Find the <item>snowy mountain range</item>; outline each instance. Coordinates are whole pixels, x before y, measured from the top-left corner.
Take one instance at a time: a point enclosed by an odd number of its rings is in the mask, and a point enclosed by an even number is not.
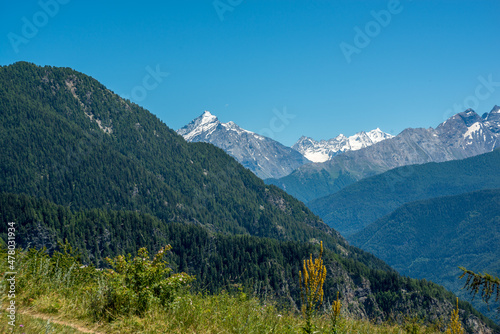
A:
[[[271,178],[279,178],[287,175],[302,165],[310,162],[297,151],[285,146],[270,138],[262,136],[250,131],[243,129],[233,122],[224,123],[220,122],[216,116],[206,110],[202,115],[177,131],[186,140],[190,142],[208,142],[222,149],[232,156],[244,166],[249,169],[262,179]]]
[[[312,162],[323,162],[331,159],[338,154],[367,147],[393,136],[382,131],[378,128],[369,132],[360,132],[348,137],[341,134],[329,140],[316,141],[311,138],[302,136],[291,149],[272,139],[241,128],[233,122],[223,123],[219,121],[217,117],[207,111],[176,132],[190,142],[207,142],[219,147],[232,156],[262,179],[284,177],[302,165]]]
[[[434,131],[434,134],[438,136],[442,142],[446,144],[453,155],[457,155],[461,158],[469,157],[475,155],[491,151],[500,145],[500,106],[495,106],[490,113],[486,113],[481,117],[471,109],[468,109],[464,112],[455,115],[439,125]]]
[[[299,152],[309,160],[313,162],[324,162],[329,160],[338,154],[348,151],[355,151],[372,145],[379,142],[393,137],[393,136],[378,129],[367,132],[362,131],[352,136],[347,137],[342,134],[334,138],[327,140],[316,141],[309,137],[303,136],[291,147]]]
[[[484,153],[489,152],[500,145],[500,107],[496,106],[490,112],[480,116],[470,109],[451,117],[434,129],[410,128],[405,129],[396,137],[377,129],[367,132],[363,131],[349,137],[341,135],[331,139],[318,141],[304,136],[291,148],[287,147],[272,139],[241,128],[233,122],[223,123],[214,115],[207,111],[177,131],[181,135],[189,142],[208,142],[224,150],[262,179],[287,177],[291,183],[284,181],[269,181],[281,187],[300,199],[307,201],[333,192],[353,181],[400,166],[430,162],[439,162],[465,158]],[[339,181],[323,180],[322,171],[329,171],[324,175],[336,175],[342,170]],[[319,184],[302,187],[312,181]],[[311,194],[299,194],[308,188]],[[347,154],[344,159],[339,157]]]
[[[315,163],[302,166],[289,175],[278,180],[265,180],[267,182],[278,186],[297,198],[305,202],[334,193],[348,185],[364,178],[384,172],[397,167],[432,162],[441,162],[466,158],[493,151],[500,146],[500,107],[496,106],[489,113],[485,113],[482,117],[471,109],[464,111],[453,116],[435,128],[407,128],[396,136],[382,141],[365,148],[336,155],[331,159],[322,163]]]

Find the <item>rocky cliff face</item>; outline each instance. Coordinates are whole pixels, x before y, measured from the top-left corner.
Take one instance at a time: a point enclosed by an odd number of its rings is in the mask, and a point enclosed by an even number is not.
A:
[[[244,166],[249,169],[262,179],[269,178],[279,178],[287,175],[302,165],[311,161],[302,156],[299,152],[285,146],[274,140],[243,129],[233,122],[222,123],[213,115],[206,110],[201,116],[195,119],[191,123],[176,131],[181,135],[189,142],[208,142],[222,149],[232,156]]]

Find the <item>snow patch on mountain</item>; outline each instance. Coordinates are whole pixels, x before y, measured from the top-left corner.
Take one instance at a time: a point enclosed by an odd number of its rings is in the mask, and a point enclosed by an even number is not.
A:
[[[463,135],[464,140],[465,139],[469,139],[470,141],[475,140],[473,139],[477,137],[477,135],[481,135],[482,133],[483,124],[478,122],[472,124]],[[483,140],[486,140],[486,136],[484,134],[483,136]]]
[[[256,133],[243,129],[236,124],[232,121],[227,122],[229,123],[220,123],[223,127],[230,131],[233,131],[240,135],[244,133],[247,133],[252,135],[256,137],[261,137],[261,136],[256,134]]]

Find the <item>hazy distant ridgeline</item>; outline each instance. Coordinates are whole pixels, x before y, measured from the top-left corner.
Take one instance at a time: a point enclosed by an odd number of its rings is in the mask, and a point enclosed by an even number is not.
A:
[[[378,175],[363,179],[345,188],[334,194],[310,202],[308,206],[328,224],[346,237],[355,233],[406,203],[435,197],[460,194],[483,189],[500,188],[500,174],[498,170],[500,163],[500,149],[495,151],[466,159],[437,163],[431,163],[401,167],[386,172]]]

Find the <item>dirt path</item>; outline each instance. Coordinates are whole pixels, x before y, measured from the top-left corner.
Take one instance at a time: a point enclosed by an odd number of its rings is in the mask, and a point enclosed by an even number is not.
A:
[[[28,312],[19,312],[22,314],[27,316],[44,320],[49,320],[50,318],[50,322],[53,323],[70,327],[79,331],[83,333],[98,334],[105,334],[105,333],[92,330],[73,323],[70,323],[62,320],[54,319],[53,317],[43,314],[39,314]]]

